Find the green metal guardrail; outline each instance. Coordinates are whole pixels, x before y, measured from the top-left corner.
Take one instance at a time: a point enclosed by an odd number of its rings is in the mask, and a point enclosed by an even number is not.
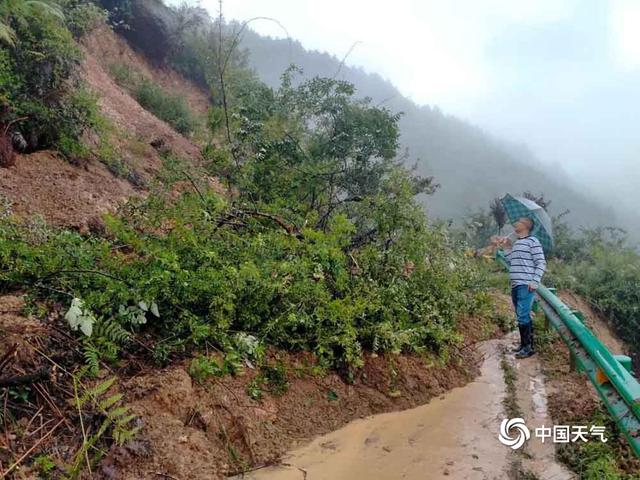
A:
[[[640,384],[631,373],[631,359],[624,355],[613,355],[583,323],[581,313],[568,307],[555,294],[555,290],[540,285],[537,291],[537,298],[541,305],[547,321],[554,327],[570,350],[572,362],[578,371],[584,372],[593,384],[599,396],[629,442],[636,456],[640,457]],[[508,264],[502,251],[498,249],[495,260],[508,270]]]

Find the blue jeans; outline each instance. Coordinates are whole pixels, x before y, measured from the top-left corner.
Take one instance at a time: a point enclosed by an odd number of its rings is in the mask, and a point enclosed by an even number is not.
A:
[[[515,309],[517,321],[520,326],[528,325],[532,320],[531,315],[531,311],[535,297],[535,291],[529,291],[528,285],[518,285],[512,288],[512,301]]]

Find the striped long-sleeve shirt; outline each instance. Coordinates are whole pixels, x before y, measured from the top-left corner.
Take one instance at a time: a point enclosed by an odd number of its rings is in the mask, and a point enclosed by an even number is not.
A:
[[[505,250],[505,256],[509,264],[510,279],[512,288],[518,285],[527,285],[531,283],[539,284],[546,267],[546,262],[543,250],[539,240],[533,236],[529,236],[522,238],[518,238],[513,244],[511,250]]]

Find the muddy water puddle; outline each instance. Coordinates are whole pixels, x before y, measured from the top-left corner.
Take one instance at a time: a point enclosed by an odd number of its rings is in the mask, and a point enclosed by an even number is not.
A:
[[[576,477],[556,461],[554,444],[548,442],[542,443],[533,436],[536,427],[553,425],[547,409],[547,392],[540,362],[536,356],[517,362],[512,355],[503,356],[503,352],[509,349],[516,339],[515,332],[501,339],[484,342],[478,345],[484,357],[479,378],[463,387],[456,388],[425,405],[409,410],[378,415],[354,421],[339,430],[315,439],[307,445],[289,452],[280,465],[256,470],[233,479],[268,480],[379,480],[400,479],[413,480],[436,479],[497,479],[520,478],[523,472],[531,473],[541,480],[568,480]],[[499,424],[505,417],[503,401],[507,395],[501,361],[505,357],[515,373],[515,400],[533,437],[522,449],[515,452],[498,441]]]
[[[261,469],[244,475],[244,479],[313,480],[348,480],[365,479],[369,480],[449,478],[454,479],[506,479],[510,463],[511,452],[496,439],[503,413],[502,401],[506,392],[501,365],[501,345],[510,340],[502,339],[484,342],[479,347],[484,355],[480,377],[465,386],[455,389],[425,405],[409,410],[377,415],[352,422],[341,429],[316,439],[306,446],[289,452],[283,459],[282,465]]]

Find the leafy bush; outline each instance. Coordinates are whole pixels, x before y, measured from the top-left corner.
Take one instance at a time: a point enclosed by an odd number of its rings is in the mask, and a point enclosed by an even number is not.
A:
[[[93,126],[97,109],[94,97],[80,88],[81,82],[78,73],[82,54],[65,23],[65,19],[81,23],[85,13],[71,12],[69,16],[64,16],[56,2],[11,2],[2,5],[10,10],[0,13],[0,21],[11,29],[12,44],[0,51],[0,125],[10,126],[11,131],[19,132],[26,141],[28,150],[55,147],[61,147],[65,155],[71,156],[83,153],[78,141],[84,131]],[[64,2],[79,7],[82,2]],[[12,8],[13,3],[20,4],[20,8]]]
[[[349,227],[344,218],[335,219],[329,233],[305,230],[303,239],[294,238],[281,229],[258,219],[245,218],[246,230],[241,232],[219,226],[210,216],[221,218],[225,211],[225,200],[207,191],[204,206],[198,194],[184,194],[172,208],[155,196],[144,203],[130,205],[130,212],[107,220],[109,238],[83,237],[73,232],[44,229],[35,239],[35,228],[9,221],[0,227],[0,289],[7,290],[30,285],[70,306],[71,297],[83,299],[86,314],[95,316],[94,334],[86,343],[99,348],[101,356],[115,360],[122,342],[95,334],[102,324],[114,320],[128,331],[151,330],[162,336],[175,335],[179,341],[172,346],[175,352],[211,343],[224,348],[233,344],[233,331],[251,332],[261,341],[284,348],[314,350],[327,364],[359,364],[363,347],[379,350],[446,350],[447,343],[455,342],[455,315],[464,309],[467,297],[464,292],[473,272],[449,250],[441,233],[435,233],[430,241],[434,255],[447,255],[446,261],[435,258],[428,264],[419,265],[409,278],[388,269],[389,279],[375,278],[374,258],[361,260],[362,273],[350,273],[349,258],[342,250]],[[122,314],[122,309],[142,301],[157,302],[161,317],[147,315],[148,323],[142,326]],[[167,233],[156,232],[156,225],[173,225]]]
[[[144,80],[136,87],[135,94],[136,99],[141,106],[169,124],[177,131],[183,134],[187,134],[191,132],[195,129],[195,121],[191,112],[186,102],[182,96],[174,95],[167,92],[156,84],[148,80]]]
[[[177,131],[185,135],[193,132],[197,126],[197,121],[183,97],[171,94],[158,85],[146,78],[140,73],[127,64],[117,63],[109,66],[109,72],[114,81],[129,91],[136,99],[141,106],[169,124]]]
[[[586,442],[573,442],[560,445],[558,452],[558,459],[564,463],[582,479],[589,480],[611,479],[622,480],[633,480],[637,478],[637,469],[634,469],[634,455],[622,435],[615,422],[601,405],[590,418],[580,420],[579,425],[591,424],[606,426],[607,442],[592,441]],[[576,419],[570,421],[571,424],[578,423]]]
[[[251,398],[255,400],[262,398],[263,390],[266,389],[273,395],[280,396],[287,392],[290,386],[286,368],[281,362],[271,364],[266,364],[261,367],[259,375],[258,373],[247,386],[247,395]]]
[[[67,27],[76,38],[82,37],[90,32],[99,25],[104,24],[107,19],[107,12],[90,0],[58,0],[63,9],[65,17],[65,22]]]
[[[35,16],[54,17],[63,20],[64,16],[57,2],[49,0],[35,1],[13,0],[4,0],[0,5],[0,41],[5,44],[14,47],[18,34],[15,28],[16,24],[28,24]]]
[[[114,63],[109,65],[108,70],[110,75],[117,84],[131,91],[135,89],[138,83],[142,80],[142,76],[129,65],[124,63]]]
[[[640,283],[640,255],[635,247],[628,244],[623,231],[616,228],[598,228],[590,230],[585,229],[580,232],[564,231],[559,252],[567,252],[549,264],[548,282],[553,286],[570,289],[586,297],[593,306],[603,313],[618,335],[626,341],[634,352],[640,347],[640,333],[637,327],[640,321],[640,292],[637,287]]]
[[[265,345],[315,352],[322,366],[354,368],[362,364],[362,351],[435,352],[446,358],[449,346],[461,340],[455,325],[458,317],[482,306],[476,269],[444,226],[430,225],[414,194],[434,190],[430,179],[417,178],[395,158],[398,141],[397,115],[355,98],[352,85],[329,79],[315,79],[294,87],[286,74],[282,88],[274,91],[252,80],[241,97],[244,101],[231,111],[232,144],[217,151],[231,161],[214,163],[203,173],[172,157],[167,157],[166,166],[149,197],[132,200],[115,215],[106,217],[104,235],[84,237],[75,232],[29,226],[10,219],[0,223],[0,290],[29,287],[69,308],[73,298],[82,300],[81,315],[92,319],[92,334],[84,339],[87,361],[95,367],[99,358],[116,362],[122,349],[135,348],[128,338],[143,330],[153,338],[171,339],[150,348],[160,363],[181,352],[215,346],[233,360],[232,351],[244,358],[258,357]],[[226,199],[209,187],[208,177],[219,168],[236,193]],[[193,373],[199,378],[234,365],[215,365],[207,359],[194,363]],[[128,314],[141,304],[157,304],[157,314],[149,311]]]

